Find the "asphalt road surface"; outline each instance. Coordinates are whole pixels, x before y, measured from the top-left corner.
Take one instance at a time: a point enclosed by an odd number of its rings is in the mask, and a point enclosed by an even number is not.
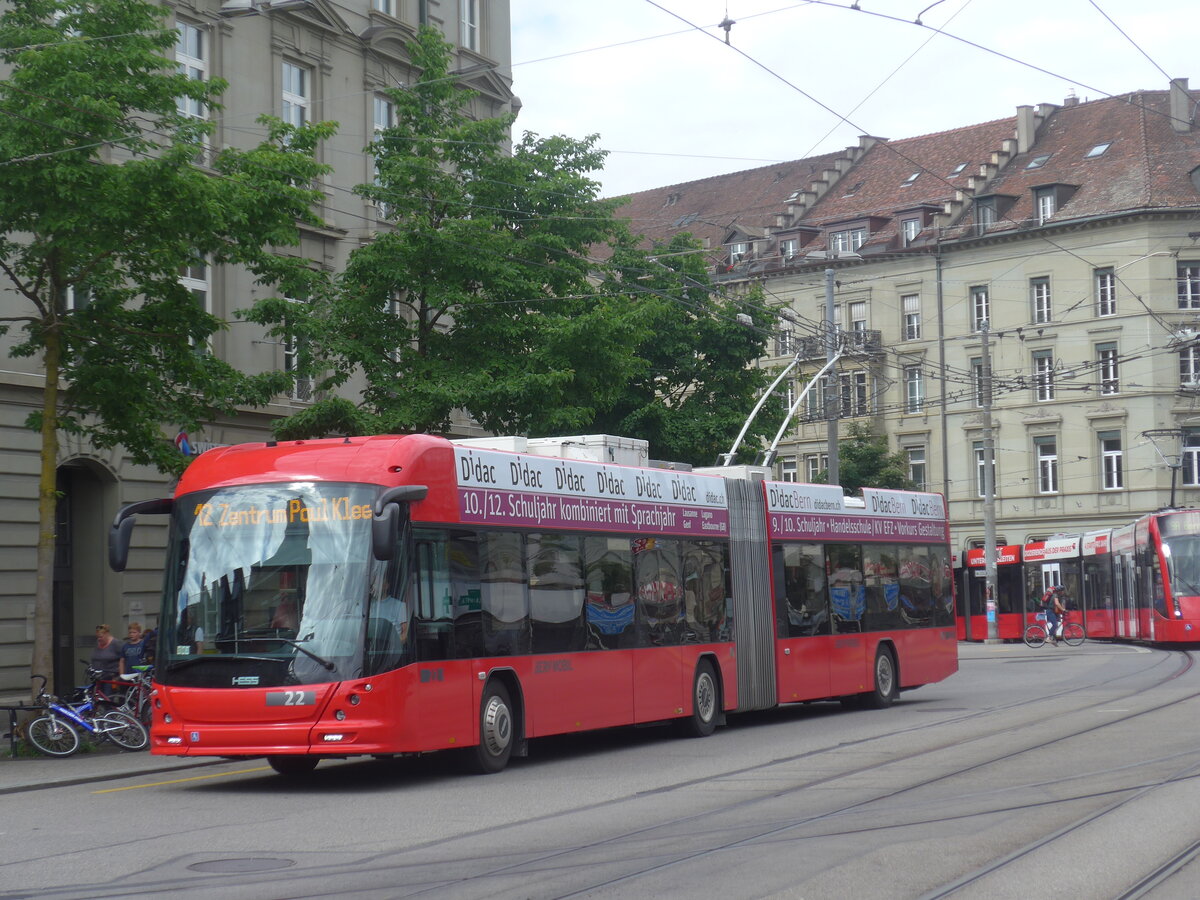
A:
[[[964,645],[957,676],[905,695],[888,711],[847,711],[830,702],[735,718],[709,739],[682,739],[663,728],[627,729],[533,742],[530,755],[496,777],[461,775],[452,756],[323,763],[306,781],[288,781],[257,760],[0,795],[0,897],[75,898],[394,898],[725,897],[848,898],[1193,898],[1200,895],[1200,673],[1195,653],[1089,643],[1082,648]]]

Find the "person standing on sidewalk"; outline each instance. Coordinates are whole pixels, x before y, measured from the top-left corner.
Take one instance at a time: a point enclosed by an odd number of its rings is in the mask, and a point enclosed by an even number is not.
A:
[[[113,637],[107,623],[96,626],[96,646],[93,650],[90,663],[91,667],[103,673],[104,679],[115,680],[123,671],[124,660],[122,655],[123,645]]]

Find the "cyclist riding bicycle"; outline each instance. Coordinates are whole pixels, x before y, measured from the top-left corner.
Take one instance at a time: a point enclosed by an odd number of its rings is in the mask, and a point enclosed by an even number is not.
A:
[[[1057,645],[1062,629],[1062,625],[1066,610],[1065,601],[1065,588],[1059,584],[1049,588],[1042,597],[1041,606],[1045,615],[1047,640]]]

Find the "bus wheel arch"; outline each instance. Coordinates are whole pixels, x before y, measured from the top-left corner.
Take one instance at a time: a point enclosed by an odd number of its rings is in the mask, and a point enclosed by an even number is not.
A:
[[[689,715],[679,722],[683,734],[690,737],[706,737],[712,734],[718,725],[723,723],[723,690],[718,667],[711,655],[704,655],[698,659],[695,667],[691,692],[691,710]]]

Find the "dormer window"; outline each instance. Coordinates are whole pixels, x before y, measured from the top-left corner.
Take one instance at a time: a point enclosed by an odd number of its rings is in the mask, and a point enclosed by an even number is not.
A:
[[[669,207],[674,205],[680,200],[680,194],[676,192],[669,193],[664,204],[665,207]]]
[[[792,192],[787,198],[786,202],[790,202],[794,201],[798,198],[801,193],[801,189],[797,189]]]
[[[1038,169],[1044,166],[1049,160],[1051,155],[1048,154],[1032,158],[1026,166],[1026,170]]]
[[[920,174],[919,170],[912,173],[902,184],[902,186],[908,186],[913,184],[918,178]]]
[[[1053,189],[1041,189],[1035,192],[1035,199],[1037,210],[1037,218],[1039,224],[1043,224],[1053,216],[1057,208],[1057,199]]]
[[[853,252],[858,250],[867,239],[867,228],[854,228],[830,233],[829,238],[829,250],[836,252]]]
[[[950,172],[949,177],[953,177],[958,175],[962,173],[967,167],[968,163],[964,162],[959,164]]]
[[[730,260],[733,264],[741,261],[747,257],[749,253],[750,246],[748,242],[736,242],[729,245]]]
[[[779,249],[780,255],[785,261],[791,259],[798,253],[799,247],[799,240],[796,238],[783,239],[779,243]]]
[[[909,246],[917,237],[922,229],[921,220],[918,218],[906,218],[901,221],[901,230],[903,246]]]
[[[1106,142],[1093,146],[1085,155],[1086,159],[1096,158],[1102,156],[1107,150],[1111,146],[1111,142]]]

